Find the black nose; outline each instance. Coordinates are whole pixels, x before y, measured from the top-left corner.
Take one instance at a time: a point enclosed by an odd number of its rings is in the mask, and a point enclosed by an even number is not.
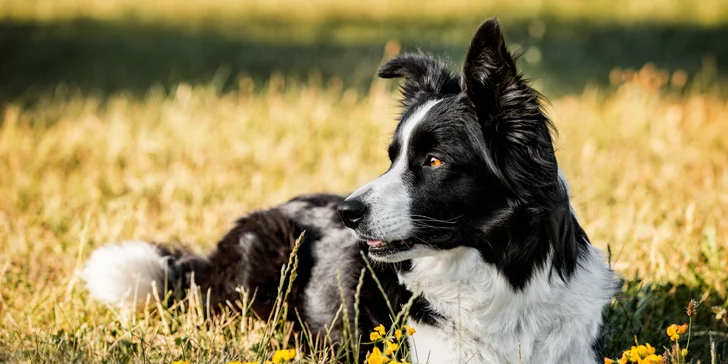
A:
[[[353,229],[357,227],[365,215],[367,211],[367,206],[363,203],[355,198],[351,200],[346,200],[340,203],[337,208],[338,212],[344,223],[346,227]]]

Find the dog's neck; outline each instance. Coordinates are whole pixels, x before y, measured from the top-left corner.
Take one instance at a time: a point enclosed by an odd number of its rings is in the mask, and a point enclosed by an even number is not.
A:
[[[415,295],[420,295],[427,303],[428,309],[453,325],[474,333],[480,333],[516,330],[520,320],[517,319],[540,301],[552,299],[550,291],[553,284],[563,286],[564,282],[550,282],[549,277],[550,263],[537,269],[526,287],[521,290],[515,289],[496,266],[483,260],[478,250],[466,247],[443,251],[431,256],[413,259],[409,270],[400,272],[399,277],[401,283]]]
[[[613,280],[611,272],[596,249],[588,248],[571,277],[567,279],[553,273],[553,259],[549,258],[543,266],[535,269],[531,278],[522,288],[515,288],[496,265],[483,260],[478,250],[466,246],[437,253],[433,256],[413,259],[408,270],[399,272],[400,282],[416,297],[417,309],[410,312],[409,323],[419,330],[414,343],[419,359],[427,358],[430,353],[437,353],[439,348],[456,354],[444,357],[436,357],[434,362],[517,363],[514,352],[521,355],[524,363],[538,363],[547,357],[566,357],[568,351],[573,350],[581,360],[593,354],[592,346],[601,325],[600,312],[613,293]],[[563,346],[564,342],[579,343],[573,346]],[[544,338],[559,338],[544,342]]]
[[[568,195],[563,194],[563,200],[552,206],[537,206],[519,205],[515,207],[507,207],[497,213],[494,217],[486,219],[487,223],[476,230],[464,233],[461,245],[467,245],[479,251],[483,260],[494,265],[514,289],[523,289],[537,272],[547,267],[561,279],[568,280],[576,267],[578,259],[583,255],[589,244],[588,239],[576,220],[568,200]]]

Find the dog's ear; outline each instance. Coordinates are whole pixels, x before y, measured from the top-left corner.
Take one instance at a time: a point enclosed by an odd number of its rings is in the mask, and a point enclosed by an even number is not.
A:
[[[419,96],[426,93],[433,94],[456,94],[460,92],[460,86],[457,78],[453,76],[445,64],[429,56],[422,54],[405,54],[396,57],[390,60],[380,67],[378,74],[379,77],[387,79],[394,78],[404,78],[404,82],[402,86],[403,101],[405,105]]]
[[[461,81],[461,88],[476,109],[478,115],[482,122],[486,122],[495,117],[501,110],[501,100],[508,89],[516,80],[518,76],[513,58],[507,50],[504,37],[496,18],[492,18],[482,23],[472,40],[470,47],[466,55]]]
[[[516,69],[515,61],[507,49],[499,23],[494,17],[483,23],[474,36],[464,62],[461,83],[463,98],[472,106],[483,129],[483,135],[488,146],[489,158],[495,165],[494,171],[508,184],[515,193],[522,196],[543,196],[543,187],[554,185],[558,180],[558,167],[556,163],[550,132],[551,124],[541,109],[540,94],[525,83]]]

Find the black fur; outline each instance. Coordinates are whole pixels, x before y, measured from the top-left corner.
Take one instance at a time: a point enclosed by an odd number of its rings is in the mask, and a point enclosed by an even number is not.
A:
[[[344,197],[326,194],[314,194],[297,197],[282,205],[271,209],[253,212],[238,220],[235,225],[221,240],[214,251],[205,259],[185,250],[157,244],[157,251],[169,261],[168,287],[179,292],[190,287],[193,278],[203,294],[209,296],[212,310],[216,311],[225,307],[239,307],[229,304],[241,300],[241,294],[236,288],[244,288],[254,300],[251,308],[260,318],[267,319],[274,307],[282,266],[287,263],[297,238],[303,233],[303,239],[298,253],[299,265],[295,282],[287,301],[290,306],[288,320],[298,324],[298,314],[311,332],[321,334],[333,327],[331,336],[335,341],[343,339],[343,315],[334,320],[342,300],[336,272],[327,271],[316,273],[315,266],[323,264],[323,260],[339,265],[352,327],[355,313],[353,303],[355,286],[365,265],[360,251],[366,252],[366,244],[354,237],[342,224],[335,209]],[[367,270],[361,290],[360,335],[369,332],[377,325],[391,326],[392,318],[386,300],[388,299],[398,313],[412,295],[397,282],[396,265],[371,264],[384,289],[383,293]],[[338,234],[335,246],[324,243],[326,238]],[[428,317],[427,311],[420,315],[417,304],[412,312],[419,317]],[[316,290],[319,294],[315,297],[306,297],[306,290]],[[312,275],[316,275],[317,280],[311,281]]]
[[[446,64],[420,52],[419,54],[407,54],[396,57],[386,63],[379,69],[378,76],[385,79],[403,77],[405,81],[402,86],[401,91],[404,96],[402,100],[406,107],[410,101],[415,100],[422,94],[453,94],[460,91],[460,87],[458,83],[458,78],[452,75]]]
[[[544,264],[550,251],[554,252],[554,269],[560,277],[567,278],[573,273],[580,255],[588,246],[588,239],[571,214],[567,193],[559,178],[551,133],[553,126],[540,107],[540,94],[531,88],[516,70],[515,61],[506,48],[498,22],[492,19],[483,23],[474,36],[460,76],[452,76],[442,63],[418,54],[400,56],[383,65],[379,74],[388,77],[403,77],[403,121],[428,100],[441,100],[417,127],[409,150],[402,152],[400,142],[401,124],[389,148],[390,159],[394,160],[401,153],[407,153],[407,159],[413,162],[405,177],[414,198],[413,213],[443,220],[458,220],[458,225],[419,228],[415,234],[423,238],[410,244],[427,244],[443,249],[464,245],[479,248],[485,260],[499,267],[515,288],[522,288],[529,280],[534,270]],[[432,154],[447,161],[447,168],[439,168],[436,173],[421,165]]]

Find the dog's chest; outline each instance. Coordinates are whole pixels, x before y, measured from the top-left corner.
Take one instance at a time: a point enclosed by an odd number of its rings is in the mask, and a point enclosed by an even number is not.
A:
[[[429,364],[461,363],[476,364],[501,363],[519,363],[519,345],[513,345],[515,338],[505,339],[491,334],[475,335],[458,330],[454,327],[441,327],[410,320],[409,324],[416,329],[416,333],[408,339],[412,363]]]
[[[535,338],[527,335],[532,330],[523,330],[522,317],[516,314],[518,308],[514,306],[514,302],[505,302],[498,298],[499,293],[509,289],[495,268],[483,261],[475,250],[468,249],[458,249],[437,256],[417,259],[409,272],[400,274],[400,280],[411,291],[422,296],[427,302],[426,307],[418,309],[427,310],[434,314],[436,324],[429,324],[412,318],[409,323],[418,331],[409,340],[413,363],[468,363],[472,364],[487,363],[519,363],[519,345],[530,347]]]

